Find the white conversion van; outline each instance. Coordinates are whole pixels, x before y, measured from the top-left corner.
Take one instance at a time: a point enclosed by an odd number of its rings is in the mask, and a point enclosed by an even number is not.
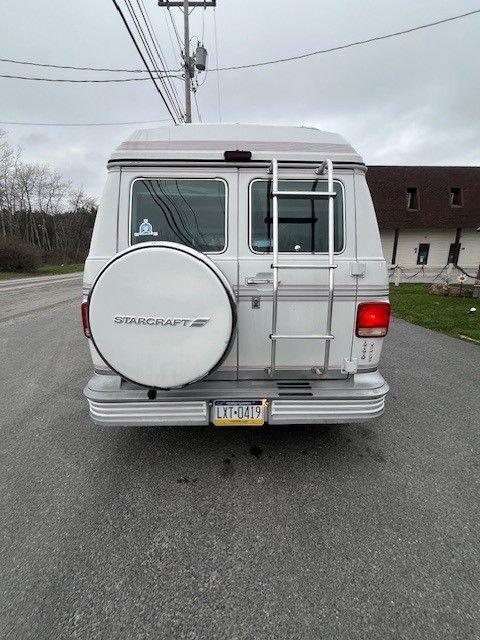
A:
[[[388,282],[375,213],[365,177],[366,168],[359,154],[339,135],[305,127],[194,124],[137,131],[116,149],[108,164],[108,177],[99,208],[84,274],[82,318],[95,370],[85,389],[93,422],[103,425],[271,425],[357,422],[382,415],[388,386],[377,369],[389,321]]]

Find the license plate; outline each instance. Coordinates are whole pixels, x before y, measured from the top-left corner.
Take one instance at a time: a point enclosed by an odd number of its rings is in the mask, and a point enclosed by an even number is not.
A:
[[[228,401],[220,400],[213,402],[213,424],[216,426],[262,426],[265,421],[265,415],[266,399],[260,400],[251,400],[247,401],[237,400]]]

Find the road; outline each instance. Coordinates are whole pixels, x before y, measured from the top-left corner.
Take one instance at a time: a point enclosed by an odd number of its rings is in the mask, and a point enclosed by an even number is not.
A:
[[[201,428],[100,428],[90,424],[82,389],[92,370],[79,319],[79,278],[74,276],[64,281],[0,287],[1,482],[0,487],[2,536],[0,636],[6,640],[82,639],[316,639],[471,639],[480,637],[479,588],[479,484],[480,348],[395,320],[387,344],[382,371],[392,387],[385,416],[364,426],[349,425],[315,428],[270,428],[254,431]]]

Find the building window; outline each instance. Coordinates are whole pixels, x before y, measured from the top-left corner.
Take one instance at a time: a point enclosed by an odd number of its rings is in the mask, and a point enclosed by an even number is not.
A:
[[[410,210],[419,210],[418,195],[418,191],[417,187],[408,187],[406,190],[406,208]]]
[[[453,207],[459,207],[463,206],[463,199],[462,188],[460,187],[451,187],[450,192],[450,205]]]
[[[428,261],[428,259],[430,244],[428,243],[420,243],[418,248],[417,261],[417,265],[426,265]]]

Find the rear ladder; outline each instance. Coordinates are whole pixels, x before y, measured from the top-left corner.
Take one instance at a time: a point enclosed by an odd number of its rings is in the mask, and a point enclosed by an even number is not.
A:
[[[269,375],[274,375],[276,367],[276,349],[277,341],[287,339],[295,340],[312,339],[325,341],[324,361],[322,370],[313,365],[311,369],[318,374],[327,372],[330,358],[330,344],[334,337],[332,333],[332,317],[334,293],[334,271],[337,266],[334,262],[334,198],[336,194],[333,190],[333,165],[331,160],[325,160],[315,172],[320,175],[327,174],[327,191],[323,192],[309,191],[280,191],[278,184],[278,163],[277,159],[272,159],[270,170],[272,174],[272,201],[273,225],[272,229],[273,257],[272,267],[273,271],[272,331],[270,335],[271,343],[271,362],[269,370]],[[279,264],[278,229],[278,198],[290,198],[310,198],[315,197],[328,198],[328,264]],[[277,332],[279,276],[280,269],[329,269],[329,284],[326,329],[325,334],[289,334]]]

